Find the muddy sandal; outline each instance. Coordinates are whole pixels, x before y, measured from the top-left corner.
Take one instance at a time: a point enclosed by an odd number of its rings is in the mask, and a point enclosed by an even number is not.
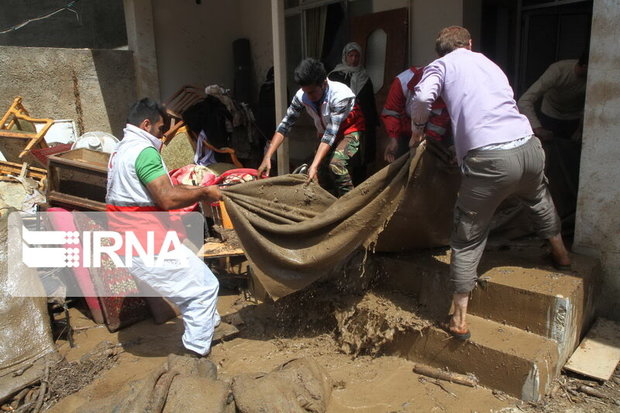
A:
[[[459,330],[448,327],[446,330],[451,336],[459,340],[465,341],[471,338],[471,334],[469,330],[468,329],[464,330]]]
[[[467,329],[463,330],[459,330],[450,326],[451,316],[448,316],[446,320],[442,323],[442,327],[448,334],[457,339],[463,341],[467,340],[471,338],[471,332]]]
[[[548,253],[545,257],[546,260],[551,263],[552,267],[557,270],[560,271],[568,271],[572,270],[572,268],[571,264],[561,264],[555,261],[552,254]]]

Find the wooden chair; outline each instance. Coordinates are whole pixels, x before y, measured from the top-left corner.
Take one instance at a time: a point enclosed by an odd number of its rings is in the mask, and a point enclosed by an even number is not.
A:
[[[207,97],[203,88],[190,85],[185,85],[172,95],[165,103],[166,110],[170,119],[170,127],[164,134],[162,140],[166,145],[178,134],[185,132],[195,152],[198,138],[194,132],[185,124],[182,117],[185,110],[186,110]],[[239,168],[244,167],[237,157],[234,149],[226,147],[221,148],[217,148],[207,142],[206,147],[217,153],[224,153],[229,155],[233,164]]]
[[[43,138],[53,123],[53,119],[39,119],[30,117],[28,112],[22,104],[22,97],[17,96],[14,100],[12,104],[8,110],[0,120],[0,150],[8,162],[21,163],[29,163],[38,162],[38,159],[30,152],[34,149],[43,149],[49,147]],[[43,125],[38,132],[36,127],[37,123]]]

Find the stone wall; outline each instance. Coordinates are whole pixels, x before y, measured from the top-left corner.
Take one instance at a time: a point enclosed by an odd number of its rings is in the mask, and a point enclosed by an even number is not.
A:
[[[80,1],[73,6],[72,11],[65,9],[47,18],[30,22],[17,30],[0,35],[0,45],[7,46],[82,48],[112,49],[127,46],[127,39],[122,0],[107,0],[103,1]],[[65,0],[1,0],[2,8],[0,14],[0,30],[5,30],[37,17],[45,15],[63,7],[69,2]]]
[[[131,52],[122,50],[102,50],[45,48],[0,46],[0,112],[4,113],[16,96],[22,96],[24,105],[32,116],[56,119],[72,119],[76,121],[79,133],[98,130],[108,132],[120,137],[124,126],[128,107],[136,100],[134,69]]]

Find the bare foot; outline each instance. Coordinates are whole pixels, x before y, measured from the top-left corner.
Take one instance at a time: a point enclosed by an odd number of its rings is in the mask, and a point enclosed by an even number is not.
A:
[[[558,266],[570,266],[571,262],[569,254],[566,248],[562,239],[561,234],[558,234],[548,239],[551,249],[551,256],[555,265]]]
[[[467,329],[467,324],[464,318],[458,317],[454,314],[453,314],[449,322],[449,329],[452,331],[466,331]]]
[[[448,324],[447,328],[447,332],[452,336],[460,340],[466,340],[470,338],[471,334],[467,326],[467,324],[463,318],[459,319],[455,318],[454,314],[453,314]]]
[[[452,306],[453,312],[448,327],[451,333],[455,333],[460,334],[468,331],[466,320],[467,306],[469,298],[469,294],[465,293],[466,294],[453,294],[453,301]]]

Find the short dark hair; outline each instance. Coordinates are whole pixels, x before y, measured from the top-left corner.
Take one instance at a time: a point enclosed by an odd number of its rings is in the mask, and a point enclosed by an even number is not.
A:
[[[167,119],[167,114],[165,108],[158,102],[150,98],[146,97],[133,104],[129,110],[127,119],[127,123],[138,127],[145,119],[149,119],[152,123],[156,123],[160,116],[161,116],[165,123]]]
[[[458,48],[468,47],[471,37],[471,36],[468,30],[460,26],[452,26],[444,28],[440,31],[436,39],[435,49],[438,55],[442,57]]]
[[[294,72],[294,81],[300,86],[321,85],[325,81],[327,74],[323,64],[316,59],[308,58],[302,61],[297,67]]]

